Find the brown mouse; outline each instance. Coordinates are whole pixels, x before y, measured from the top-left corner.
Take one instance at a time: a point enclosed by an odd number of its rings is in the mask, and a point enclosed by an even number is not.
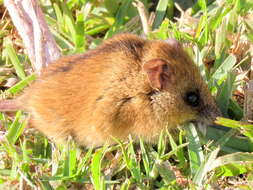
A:
[[[96,49],[80,55],[62,57],[50,65],[43,71],[41,76],[30,86],[18,100],[20,107],[31,114],[31,124],[50,138],[56,141],[64,140],[68,136],[72,136],[79,144],[89,146],[99,146],[105,143],[114,143],[112,136],[125,141],[130,133],[135,140],[141,137],[148,142],[154,142],[165,127],[172,129],[178,125],[191,121],[204,122],[211,121],[220,113],[206,85],[199,73],[198,69],[177,41],[171,39],[166,41],[154,40],[150,41],[131,34],[122,34],[106,41]]]

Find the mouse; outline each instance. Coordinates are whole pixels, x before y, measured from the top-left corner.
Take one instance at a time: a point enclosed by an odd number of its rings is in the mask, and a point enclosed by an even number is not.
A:
[[[129,134],[135,140],[141,138],[148,143],[155,143],[163,129],[173,130],[179,125],[191,122],[210,124],[220,113],[219,109],[206,84],[203,80],[197,67],[186,52],[181,44],[176,39],[160,40],[147,40],[133,34],[119,34],[105,41],[96,48],[81,54],[69,56],[64,56],[53,62],[43,70],[41,74],[16,100],[19,108],[29,113],[31,126],[39,130],[50,139],[56,142],[64,142],[69,135],[80,145],[91,147],[97,147],[106,144],[115,144],[114,138],[127,141]]]

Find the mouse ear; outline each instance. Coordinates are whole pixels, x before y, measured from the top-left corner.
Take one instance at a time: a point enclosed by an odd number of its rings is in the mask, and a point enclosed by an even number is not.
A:
[[[171,46],[177,49],[181,48],[181,46],[180,42],[175,39],[169,38],[166,40],[165,39],[166,43],[167,43]]]
[[[164,41],[166,42],[172,46],[178,47],[181,46],[180,42],[175,39],[171,38],[169,38]]]
[[[167,87],[170,82],[172,82],[173,74],[172,69],[166,61],[162,59],[152,59],[144,64],[143,66],[143,70],[147,73],[150,84],[152,88],[159,90],[161,90]]]

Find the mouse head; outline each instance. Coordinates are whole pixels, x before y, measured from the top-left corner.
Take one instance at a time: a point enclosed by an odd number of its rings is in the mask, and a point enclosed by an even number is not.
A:
[[[142,67],[147,76],[148,83],[153,91],[151,98],[152,104],[159,120],[171,121],[168,125],[174,126],[178,124],[182,124],[189,121],[193,121],[209,123],[209,122],[214,120],[220,113],[215,102],[208,89],[206,84],[201,77],[197,67],[185,52],[178,41],[170,39],[166,41],[154,41],[149,44],[149,47],[144,56],[145,61]]]

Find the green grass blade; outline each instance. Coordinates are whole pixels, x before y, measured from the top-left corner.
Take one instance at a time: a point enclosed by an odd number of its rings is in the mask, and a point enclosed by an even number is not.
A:
[[[108,32],[106,33],[105,38],[106,39],[113,36],[114,35],[120,32],[121,30],[122,25],[124,24],[125,18],[127,14],[127,13],[131,7],[132,5],[133,0],[124,0],[121,5],[117,12],[115,20],[115,22]]]
[[[155,168],[156,167],[158,172],[162,178],[164,180],[165,184],[169,184],[173,182],[174,180],[175,182],[176,177],[174,173],[171,169],[171,166],[169,162],[167,161],[163,161],[165,162],[158,162],[155,164]]]
[[[140,139],[140,146],[142,154],[142,158],[145,170],[147,177],[149,177],[149,174],[151,170],[150,163],[150,162],[147,151],[145,147],[142,139]]]
[[[101,24],[99,25],[98,25],[95,27],[86,31],[85,33],[89,35],[95,35],[100,33],[106,30],[111,26],[107,24]]]
[[[210,30],[213,31],[217,29],[220,25],[224,19],[224,15],[225,17],[229,12],[231,9],[229,7],[225,7],[224,5],[220,7],[219,6],[216,10],[215,8],[215,13],[214,15],[210,15]]]
[[[31,74],[33,75],[30,75],[25,78],[13,86],[7,90],[5,91],[8,93],[12,94],[16,94],[20,92],[26,87],[33,81],[36,79],[36,75],[35,74]]]
[[[195,62],[197,65],[199,70],[202,77],[206,82],[207,78],[207,75],[205,70],[205,66],[203,62],[203,56],[204,52],[202,52],[206,49],[202,48],[204,49],[200,52],[199,48],[196,46],[194,48],[195,56],[196,54],[195,58]]]
[[[169,35],[168,34],[168,29],[170,25],[170,20],[166,18],[165,18],[161,24],[159,28],[155,33],[155,39],[159,39],[164,40],[168,39]],[[152,37],[154,36],[149,35],[148,37]],[[149,38],[151,39],[153,38]]]
[[[227,146],[221,146],[221,151],[225,152],[226,153],[243,152],[252,152],[253,150],[253,146],[249,139],[245,137],[236,137],[232,136],[225,145]],[[220,129],[217,129],[212,127],[208,127],[207,129],[207,133],[206,140],[207,142],[207,139],[212,140],[216,142],[223,137],[226,133],[226,132]],[[222,123],[221,125],[223,125]],[[226,126],[225,124],[224,126]]]
[[[170,144],[172,148],[172,151],[177,150],[175,153],[176,157],[179,159],[180,165],[180,166],[184,166],[186,162],[186,158],[185,160],[183,149],[181,148],[178,149],[179,146],[177,145],[172,136],[168,133],[167,133],[169,138]]]
[[[124,147],[122,143],[118,142],[121,148],[121,149],[123,156],[124,164],[125,162],[126,166],[129,170],[133,178],[136,182],[140,184],[141,180],[142,180],[141,176],[141,172],[139,164],[137,161],[135,152],[134,151],[133,143],[131,137],[128,138],[130,138],[130,142],[127,149]]]
[[[205,161],[207,162],[202,162],[202,163],[196,172],[196,173],[193,178],[193,183],[198,184],[196,185],[200,186],[204,184],[203,181],[205,177],[210,170],[209,168],[212,163],[213,163],[216,158],[218,154],[220,149],[218,148],[215,149],[215,150],[211,152],[207,158],[209,158]]]
[[[130,165],[129,163],[130,168],[129,168],[132,175],[135,180],[139,183],[142,181],[141,175],[141,171],[140,166],[136,158],[136,155],[134,150],[133,143],[132,139],[131,138],[130,145],[128,148],[128,154],[130,158],[130,163],[129,161]]]
[[[168,153],[164,154],[161,158],[161,160],[168,160],[172,155],[176,155],[179,150],[184,148],[185,147],[189,145],[189,143],[186,143],[182,144],[178,146],[172,150]],[[187,160],[183,161],[186,162],[186,161]]]
[[[51,31],[54,36],[56,40],[58,45],[63,49],[72,49],[70,50],[74,49],[74,45],[71,41],[71,40],[66,39],[65,37],[67,34],[60,33],[55,30],[52,29]]]
[[[21,79],[25,79],[26,77],[23,67],[20,62],[16,53],[13,47],[11,46],[13,45],[7,44],[5,48],[6,48],[6,51],[8,56],[11,61],[11,62],[13,65],[17,74]]]
[[[41,190],[55,190],[53,188],[48,181],[45,181],[39,180],[41,188],[43,189]]]
[[[215,122],[216,123],[220,125],[221,125],[232,128],[236,128],[238,129],[243,128],[251,130],[253,130],[253,125],[251,124],[246,123],[239,121],[237,121],[226,118],[219,117]]]
[[[105,186],[103,178],[101,176],[101,164],[103,157],[105,148],[103,148],[98,150],[97,150],[94,155],[92,159],[91,166],[91,179],[92,183],[94,186],[95,190],[101,190],[105,189]]]
[[[223,135],[217,142],[215,142],[213,146],[215,147],[219,146],[222,147],[228,142],[230,138],[236,134],[237,130],[233,129],[230,130]]]
[[[228,109],[232,111],[234,115],[233,114],[233,118],[237,120],[241,120],[243,116],[243,110],[240,106],[235,100],[231,99],[230,100],[229,107]]]
[[[64,25],[64,20],[63,15],[58,4],[57,3],[53,3],[53,6],[57,21],[57,24],[59,28],[63,27]]]
[[[220,27],[216,30],[215,43],[215,54],[217,59],[219,59],[221,57],[222,49],[224,48],[226,37],[226,23],[224,19]]]
[[[9,130],[8,131],[6,135],[6,137],[10,144],[15,144],[15,143],[20,135],[21,135],[22,132],[27,123],[27,120],[26,120],[21,123],[20,122],[22,113],[20,112],[22,111],[18,111],[16,114],[15,119],[11,125]]]
[[[253,154],[251,153],[245,153],[239,152],[237,153],[230,154],[223,156],[217,158],[217,159],[213,161],[211,165],[209,165],[209,171],[210,171],[218,167],[228,164],[242,164],[246,162],[249,163],[253,163]]]
[[[66,27],[69,32],[70,32],[72,41],[75,45],[75,48],[78,48],[78,43],[77,34],[76,25],[73,17],[71,12],[68,8],[65,3],[62,2],[61,5],[61,7],[63,11],[63,16],[65,24]]]
[[[92,152],[93,150],[91,147],[86,153],[84,157],[80,163],[79,164],[77,168],[77,172],[76,173],[77,175],[81,175],[81,173],[85,165],[90,164],[88,163],[92,156]]]
[[[218,94],[216,100],[223,115],[224,116],[228,116],[228,111],[230,100],[232,94],[233,86],[236,76],[236,75],[231,72],[232,73],[228,73],[226,81],[222,84],[218,91]]]
[[[31,160],[29,156],[29,150],[27,148],[27,143],[26,139],[22,142],[22,140],[20,144],[21,144],[22,156],[22,157],[25,163],[29,163]]]
[[[189,143],[188,148],[189,162],[190,160],[191,175],[194,176],[198,170],[200,166],[203,162],[204,160],[204,156],[200,141],[199,137],[198,136],[197,131],[192,123],[190,123],[190,124],[186,126],[186,132],[187,139]]]
[[[131,181],[127,178],[123,184],[121,186],[120,190],[129,190],[130,189]]]
[[[209,31],[208,22],[207,17],[208,19],[207,13],[207,9],[206,0],[198,0],[198,3],[201,8],[201,9],[203,13],[203,14],[200,19],[198,27],[196,32],[196,36],[195,36],[197,39],[198,43],[199,43],[203,46],[207,44],[209,35]]]
[[[74,147],[71,142],[67,142],[69,143],[68,146],[67,159],[65,161],[63,174],[65,175],[63,176],[70,176],[70,177],[74,175],[74,172],[76,168],[76,155],[77,157],[76,153],[77,153],[75,145]]]
[[[160,134],[158,144],[158,154],[160,158],[163,154],[164,155],[166,147],[166,143],[167,145],[165,137],[165,133],[163,130]]]
[[[153,29],[154,29],[158,28],[161,24],[166,13],[166,11],[168,6],[169,0],[159,0],[156,10],[154,23],[153,24]]]
[[[81,13],[80,13],[76,15],[76,24],[75,22],[76,28],[76,44],[77,52],[80,52],[81,53],[85,51],[86,43],[86,41],[84,29],[84,15]]]
[[[212,75],[209,82],[213,80],[214,81],[223,81],[225,77],[226,77],[228,72],[231,71],[231,70],[236,63],[236,57],[233,55],[229,55],[224,61],[222,64],[217,67],[215,71]]]
[[[227,127],[240,129],[240,130],[245,136],[249,137],[249,138],[253,143],[253,125],[251,124],[249,124],[241,122],[228,119],[224,118],[217,118],[219,119],[215,122],[219,124]]]
[[[174,0],[168,0],[167,11],[166,10],[167,14],[166,12],[166,17],[171,20],[173,19],[174,13]]]

